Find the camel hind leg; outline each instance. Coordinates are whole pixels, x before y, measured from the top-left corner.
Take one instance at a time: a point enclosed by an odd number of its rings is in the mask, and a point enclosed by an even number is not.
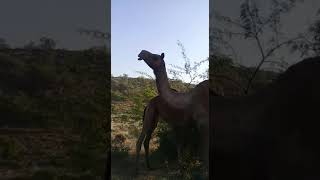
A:
[[[142,144],[143,141],[144,143],[145,155],[147,166],[150,170],[149,155],[149,143],[152,134],[157,125],[158,119],[156,111],[156,108],[152,100],[147,106],[144,111],[143,122],[143,126],[142,131],[140,135],[136,144],[136,172],[138,172],[138,165],[140,157],[140,153]]]
[[[151,122],[152,122],[149,129],[148,129],[146,133],[146,137],[144,141],[145,157],[147,167],[150,171],[152,169],[150,165],[149,156],[149,145],[152,135],[152,134],[157,126],[158,120],[159,119],[158,114],[155,108],[150,108],[150,112],[146,112],[148,113],[148,116],[145,116],[151,118]]]
[[[152,134],[154,131],[157,125],[158,121],[158,114],[155,112],[152,117],[153,117],[152,121],[153,123],[151,128],[147,131],[145,140],[144,141],[145,157],[147,167],[150,171],[152,169],[150,165],[149,156],[149,145],[152,135]]]
[[[152,132],[153,131],[149,131],[148,133],[147,131],[146,137],[144,143],[145,155],[145,159],[147,167],[150,171],[151,168],[149,158],[149,143],[151,138]]]

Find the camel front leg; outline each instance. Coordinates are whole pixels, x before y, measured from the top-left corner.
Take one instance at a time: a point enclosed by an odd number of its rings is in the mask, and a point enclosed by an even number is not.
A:
[[[144,141],[145,157],[147,167],[150,171],[152,169],[150,165],[149,158],[149,145],[152,133],[152,131],[148,131],[146,135],[145,141]]]

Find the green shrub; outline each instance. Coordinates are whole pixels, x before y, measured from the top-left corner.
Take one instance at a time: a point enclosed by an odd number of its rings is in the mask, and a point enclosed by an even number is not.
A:
[[[111,91],[111,100],[114,101],[123,101],[127,98],[124,96],[120,93],[116,91]]]
[[[159,156],[156,158],[162,159],[163,161],[167,160],[169,163],[174,161],[177,160],[177,155],[175,138],[175,134],[167,124],[161,121],[160,121],[157,128],[158,128],[156,135],[158,138],[159,147],[155,153],[155,156]]]
[[[179,175],[181,179],[193,179],[197,176],[203,176],[203,169],[202,162],[198,159],[199,133],[194,129],[189,129],[189,131],[185,137],[186,143],[182,152],[181,157],[178,158],[177,154],[176,143],[176,138],[175,134],[171,128],[164,122],[160,122],[157,129],[156,135],[158,138],[159,148],[155,152],[151,154],[152,162],[159,164],[167,164],[168,168],[173,165],[179,170]]]
[[[22,152],[23,152],[24,148],[16,139],[8,137],[0,137],[0,154],[2,159],[10,160],[13,159],[19,159]]]

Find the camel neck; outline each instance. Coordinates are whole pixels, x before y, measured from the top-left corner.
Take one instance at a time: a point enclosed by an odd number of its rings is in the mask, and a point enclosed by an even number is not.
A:
[[[154,70],[154,73],[156,77],[156,83],[159,95],[171,106],[175,108],[181,109],[186,108],[187,105],[189,105],[189,101],[190,99],[188,95],[184,93],[176,92],[170,88],[170,87],[165,66],[164,64],[163,67],[157,70]]]
[[[159,95],[168,94],[171,88],[170,87],[168,79],[165,65],[163,65],[163,67],[157,70],[154,70],[154,73],[156,77],[156,83],[158,91]]]

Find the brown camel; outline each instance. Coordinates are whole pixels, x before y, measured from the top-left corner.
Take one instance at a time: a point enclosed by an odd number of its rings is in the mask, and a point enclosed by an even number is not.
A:
[[[259,179],[271,180],[292,179],[320,179],[320,145],[318,105],[320,98],[319,94],[320,90],[320,57],[306,59],[292,66],[285,72],[279,76],[277,80],[268,87],[261,91],[249,96],[232,98],[219,97],[219,96],[214,97],[210,96],[211,114],[214,118],[210,141],[211,147],[214,153],[214,160],[210,159],[212,169],[213,179],[246,179],[250,180]]]
[[[144,60],[147,65],[152,68],[154,73],[156,77],[156,83],[158,92],[160,97],[163,98],[170,107],[175,109],[179,109],[184,112],[184,116],[185,116],[193,120],[201,134],[202,156],[203,160],[207,161],[209,154],[208,148],[209,150],[209,90],[208,88],[209,84],[208,80],[202,82],[188,92],[179,92],[173,91],[170,87],[168,80],[164,59],[164,53],[160,54],[162,55],[153,54],[143,49],[138,56],[138,60]]]
[[[191,120],[188,116],[184,116],[185,112],[180,109],[175,109],[170,107],[160,96],[155,96],[157,97],[152,98],[144,110],[143,121],[143,127],[140,135],[137,141],[136,146],[136,173],[138,170],[138,165],[140,154],[141,147],[144,140],[145,157],[147,168],[151,170],[149,159],[149,144],[152,134],[157,126],[158,121],[160,117],[165,121],[172,127],[177,138],[177,146],[178,158],[180,156],[184,142],[183,141],[183,132],[179,132],[184,129],[189,125],[191,125]]]

